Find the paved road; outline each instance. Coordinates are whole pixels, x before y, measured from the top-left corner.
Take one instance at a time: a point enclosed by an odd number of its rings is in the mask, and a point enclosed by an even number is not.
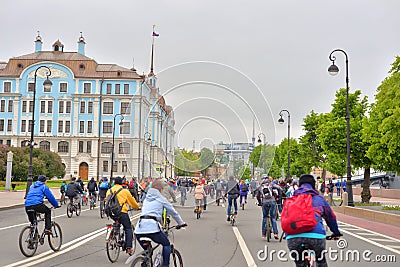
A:
[[[226,221],[226,208],[210,204],[200,220],[196,220],[192,207],[176,207],[189,226],[184,230],[175,231],[174,237],[176,248],[180,250],[184,258],[185,266],[192,267],[208,266],[217,267],[230,266],[234,267],[251,266],[264,266],[272,264],[276,266],[294,266],[293,262],[280,260],[277,257],[277,252],[281,251],[280,258],[288,258],[286,242],[280,243],[274,240],[270,244],[261,239],[260,224],[260,209],[254,204],[254,200],[250,199],[245,211],[239,211],[237,228],[230,226]],[[35,257],[25,258],[20,252],[18,246],[18,234],[27,220],[23,209],[19,208],[0,211],[0,233],[3,240],[0,244],[0,266],[99,266],[124,266],[127,255],[121,254],[118,262],[113,264],[108,262],[105,251],[105,224],[111,222],[106,219],[100,219],[98,209],[92,210],[84,209],[80,217],[66,218],[65,207],[56,210],[56,220],[62,226],[64,238],[64,245],[61,251],[55,253],[50,251],[47,243],[39,248]],[[368,257],[373,258],[377,255],[393,255],[398,263],[379,263],[379,266],[397,266],[400,259],[400,240],[377,234],[370,231],[347,224],[341,223],[340,226],[347,244],[346,248],[338,250],[336,241],[327,241],[328,247],[342,252],[334,254],[344,259],[346,254],[351,250],[357,250],[361,253],[369,249],[373,253]],[[361,258],[360,262],[329,259],[330,266],[376,266],[376,262],[367,262]],[[266,254],[258,251],[268,251],[268,258],[264,259]],[[133,213],[134,218],[138,218],[138,213]],[[189,199],[188,204],[193,200]]]

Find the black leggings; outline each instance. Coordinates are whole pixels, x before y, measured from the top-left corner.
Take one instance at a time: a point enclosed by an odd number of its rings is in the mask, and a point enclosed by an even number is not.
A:
[[[45,229],[50,230],[51,228],[51,209],[44,204],[42,203],[40,204],[30,206],[26,206],[25,209],[28,216],[29,221],[32,223],[36,220],[35,213],[33,212],[28,212],[28,210],[34,210],[38,213],[44,213],[45,215]]]

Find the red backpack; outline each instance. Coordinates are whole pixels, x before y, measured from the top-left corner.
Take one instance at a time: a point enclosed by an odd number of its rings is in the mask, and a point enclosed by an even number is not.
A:
[[[313,230],[318,222],[314,214],[315,214],[314,210],[312,206],[312,196],[309,194],[301,194],[286,199],[281,216],[282,229],[285,233],[290,235],[294,234],[298,234],[306,232]]]

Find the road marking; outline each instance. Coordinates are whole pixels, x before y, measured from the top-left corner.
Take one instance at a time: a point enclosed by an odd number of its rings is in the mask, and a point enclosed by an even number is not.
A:
[[[384,242],[396,242],[397,244],[397,241],[393,240],[384,239],[380,238],[370,238],[370,240]]]
[[[397,242],[400,242],[400,240],[389,236],[372,231],[367,229],[356,226],[346,223],[340,222],[341,224],[352,227],[357,228],[354,230],[362,231],[374,234],[375,236],[379,236],[383,237],[387,239],[393,240]],[[345,229],[341,227],[340,227],[340,229]]]
[[[67,243],[62,245],[60,251],[56,252],[52,250],[47,251],[29,258],[4,266],[5,267],[13,267],[22,265],[23,266],[32,266],[39,263],[58,256],[78,247],[105,233],[106,229],[104,227],[97,230],[95,230],[90,233],[75,239]],[[139,218],[140,214],[137,214],[133,216],[132,215],[131,220]]]
[[[396,249],[400,249],[400,246],[388,245],[388,247],[395,248]]]
[[[360,232],[356,232],[356,234],[370,236],[376,236],[376,234],[374,233],[370,233]]]
[[[238,241],[243,254],[247,263],[247,266],[250,267],[257,267],[257,266],[244,240],[237,227],[235,226],[233,227],[232,228],[234,233]]]

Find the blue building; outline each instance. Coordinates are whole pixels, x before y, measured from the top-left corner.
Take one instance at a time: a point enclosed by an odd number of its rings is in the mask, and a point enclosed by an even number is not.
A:
[[[66,52],[62,43],[58,39],[52,46],[52,51],[42,51],[42,37],[37,34],[34,53],[12,58],[7,62],[0,62],[0,144],[17,147],[29,145],[33,113],[34,111],[34,138],[35,148],[57,152],[61,157],[68,177],[79,176],[85,179],[93,177],[108,177],[113,167],[113,176],[142,177],[152,176],[173,177],[173,165],[174,119],[173,108],[166,104],[157,87],[157,80],[152,67],[149,75],[139,75],[134,68],[130,69],[113,64],[100,64],[85,55],[85,40],[82,34],[78,40],[77,52]],[[53,85],[48,89],[42,85],[47,76]],[[110,164],[114,138],[114,163]],[[36,91],[35,105],[33,105],[34,91]],[[33,82],[36,72],[36,84]],[[47,69],[51,71],[50,77]]]

